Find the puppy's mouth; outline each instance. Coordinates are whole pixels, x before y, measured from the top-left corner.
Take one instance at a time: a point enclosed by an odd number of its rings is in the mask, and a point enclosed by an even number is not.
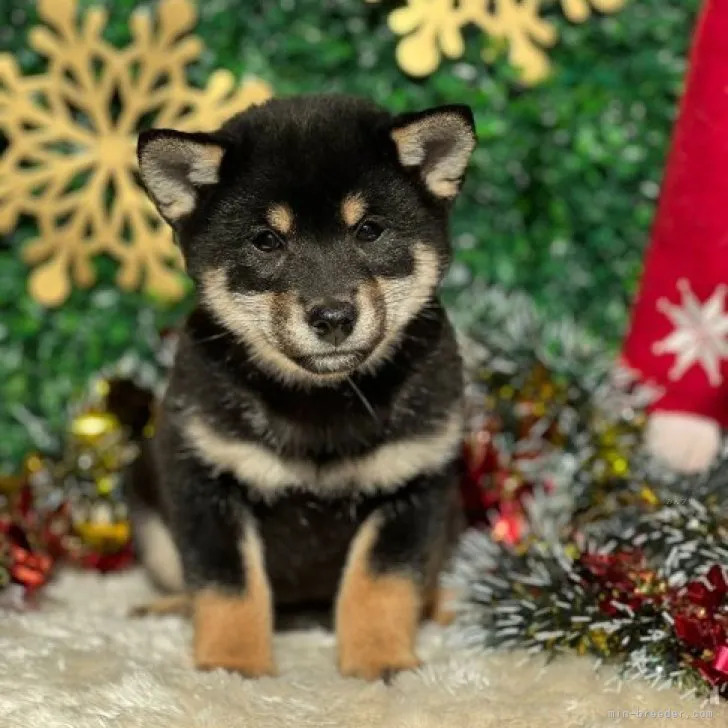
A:
[[[368,352],[360,350],[347,350],[337,351],[335,350],[330,352],[299,356],[295,357],[295,362],[300,366],[310,372],[316,374],[344,374],[352,372],[364,362],[368,355]]]

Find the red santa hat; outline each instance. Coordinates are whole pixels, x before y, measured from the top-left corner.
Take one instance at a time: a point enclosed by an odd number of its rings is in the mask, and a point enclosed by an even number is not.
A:
[[[684,92],[675,128],[643,276],[623,354],[626,365],[646,381],[657,386],[661,395],[654,405],[648,437],[654,450],[682,469],[700,469],[711,460],[718,448],[720,428],[728,425],[728,314],[725,307],[728,290],[728,0],[706,0],[695,31]]]

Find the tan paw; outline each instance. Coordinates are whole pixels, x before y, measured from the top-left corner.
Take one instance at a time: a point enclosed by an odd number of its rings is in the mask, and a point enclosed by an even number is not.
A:
[[[250,597],[237,597],[206,592],[199,595],[195,601],[194,620],[194,661],[197,669],[208,670],[220,668],[240,673],[249,678],[276,675],[272,646],[272,623],[268,605]]]
[[[424,607],[420,587],[408,574],[376,574],[370,569],[369,554],[377,535],[378,519],[367,522],[360,530],[352,544],[336,605],[336,628],[339,668],[343,675],[372,681],[379,679],[390,680],[397,672],[417,668],[420,662],[414,652],[416,635]]]

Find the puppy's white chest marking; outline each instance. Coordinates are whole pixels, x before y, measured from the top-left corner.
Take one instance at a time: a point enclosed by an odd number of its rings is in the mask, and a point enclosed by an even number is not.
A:
[[[463,419],[459,407],[437,428],[429,433],[386,443],[362,456],[344,459],[319,467],[307,459],[282,458],[263,445],[232,439],[219,434],[197,415],[191,416],[184,427],[184,434],[191,449],[201,458],[218,471],[232,473],[236,478],[263,493],[271,495],[285,488],[300,488],[324,495],[345,492],[371,492],[396,489],[418,475],[434,472],[454,455],[460,446],[463,432]]]

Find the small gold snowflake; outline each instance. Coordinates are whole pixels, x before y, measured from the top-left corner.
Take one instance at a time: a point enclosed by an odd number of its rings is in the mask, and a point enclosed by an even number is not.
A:
[[[0,233],[12,230],[21,214],[35,218],[40,235],[23,249],[25,260],[35,267],[28,282],[32,296],[45,305],[59,305],[69,296],[72,281],[85,288],[95,281],[94,258],[105,253],[119,263],[117,284],[127,291],[143,286],[155,295],[174,300],[183,294],[182,260],[172,239],[137,182],[135,151],[137,131],[143,126],[173,127],[188,131],[214,129],[233,114],[272,95],[268,85],[251,79],[237,86],[231,73],[220,69],[211,75],[204,90],[188,86],[185,67],[200,56],[203,47],[198,38],[188,35],[196,20],[195,10],[188,0],[160,0],[155,19],[147,12],[139,11],[129,19],[133,40],[126,48],[115,48],[102,37],[107,19],[102,8],[91,9],[77,22],[77,0],[39,0],[38,11],[46,25],[31,29],[29,44],[48,61],[46,73],[24,78],[10,54],[0,54],[0,126],[10,143],[0,161]]]
[[[548,58],[543,49],[554,45],[558,37],[555,27],[539,15],[544,0],[407,0],[406,6],[393,10],[388,19],[389,28],[403,39],[398,43],[396,54],[399,65],[407,73],[416,77],[428,76],[438,68],[442,55],[453,60],[461,57],[464,51],[462,28],[474,24],[489,37],[507,42],[510,62],[519,69],[523,82],[533,85],[547,77],[550,67]],[[592,7],[603,13],[618,12],[627,0],[559,0],[565,16],[573,22],[583,22],[589,18]],[[481,55],[486,62],[491,60],[491,54],[485,49]],[[380,0],[365,0],[374,4]]]

